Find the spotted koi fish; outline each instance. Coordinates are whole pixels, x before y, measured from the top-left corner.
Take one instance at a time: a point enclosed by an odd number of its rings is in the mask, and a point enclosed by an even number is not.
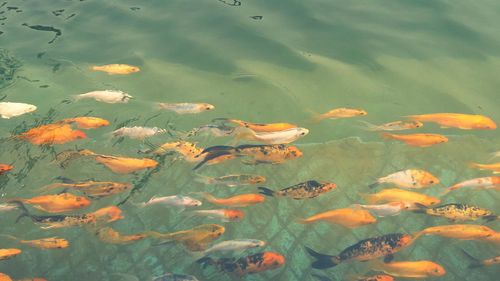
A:
[[[288,197],[297,200],[309,198],[313,198],[330,191],[334,190],[336,187],[336,183],[323,182],[319,182],[315,180],[312,180],[304,182],[279,190],[280,191],[274,191],[265,187],[258,187],[259,190],[261,190],[260,193],[267,196],[284,197]]]
[[[224,258],[216,260],[209,257],[205,257],[197,261],[199,263],[203,265],[203,268],[205,268],[209,265],[215,265],[219,270],[230,273],[233,273],[239,276],[243,276],[249,274],[257,273],[278,268],[285,264],[285,257],[279,253],[271,252],[263,252],[240,258],[237,260],[230,258]]]
[[[417,203],[416,205],[421,208],[419,210],[415,210],[415,212],[420,213],[424,213],[428,215],[434,216],[438,216],[442,217],[447,218],[452,221],[456,221],[475,220],[482,218],[488,220],[488,221],[497,219],[499,217],[492,213],[492,211],[480,207],[464,204],[458,204],[456,203],[448,204],[431,208]]]

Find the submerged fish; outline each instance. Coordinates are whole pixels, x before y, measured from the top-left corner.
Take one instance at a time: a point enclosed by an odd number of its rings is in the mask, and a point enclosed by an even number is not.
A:
[[[407,234],[393,233],[363,240],[345,249],[337,256],[326,255],[318,253],[311,249],[306,247],[307,252],[316,259],[312,264],[312,267],[318,269],[324,269],[336,266],[340,263],[351,260],[366,261],[381,257],[387,257],[410,245],[415,240],[412,236]]]
[[[189,251],[202,251],[206,250],[209,244],[221,236],[225,232],[225,228],[223,226],[215,224],[204,224],[194,228],[170,233],[160,233],[153,231],[149,231],[145,233],[150,237],[162,240],[163,243],[176,242],[183,244]]]
[[[488,177],[476,178],[464,181],[456,184],[446,189],[445,193],[447,193],[454,190],[465,187],[472,187],[477,189],[481,188],[488,189],[500,189],[500,176],[490,176],[492,177]]]
[[[243,139],[247,140],[260,142],[268,144],[287,144],[293,142],[298,139],[305,136],[309,133],[309,130],[305,128],[296,128],[288,129],[280,131],[272,132],[256,132],[250,129],[246,128],[239,129],[235,129],[234,134],[237,140]]]
[[[118,174],[127,174],[136,172],[140,170],[151,168],[155,168],[158,164],[158,162],[152,159],[146,158],[138,159],[140,158],[135,158],[112,156],[99,154],[95,154],[94,158],[97,162],[102,164],[108,168],[112,171]]]
[[[174,196],[169,196],[161,197],[153,196],[151,199],[146,202],[141,203],[137,204],[141,207],[151,206],[152,205],[159,204],[177,207],[194,207],[203,205],[200,201],[187,196],[177,195],[172,195]]]
[[[182,138],[188,138],[199,135],[205,133],[207,133],[213,136],[218,137],[225,137],[232,136],[236,128],[223,125],[218,125],[210,124],[208,125],[204,125],[193,129],[186,133],[182,134]]]
[[[143,140],[150,137],[168,132],[165,129],[161,129],[156,127],[149,128],[151,127],[145,127],[135,126],[133,127],[123,127],[112,132],[111,134],[115,137],[128,137],[132,139],[136,139]]]
[[[431,185],[440,183],[439,179],[427,171],[414,169],[409,169],[405,170],[396,172],[384,177],[379,178],[379,179],[368,187],[373,188],[383,183],[388,183],[397,185],[398,187],[407,188],[422,188],[427,187]]]
[[[0,247],[0,261],[2,260],[6,260],[16,256],[22,253],[23,252],[19,249],[14,248],[2,249]]]
[[[415,134],[399,135],[395,134],[383,133],[383,137],[390,139],[398,140],[406,143],[407,145],[421,147],[426,147],[442,143],[448,142],[448,138],[442,135],[436,134]]]
[[[38,108],[34,105],[24,103],[2,102],[0,102],[0,116],[5,119],[10,119],[10,118],[19,116],[28,113],[33,112]]]
[[[335,224],[338,224],[348,228],[353,228],[365,225],[370,224],[376,223],[376,219],[368,211],[360,209],[343,208],[320,213],[312,216],[305,219],[298,221],[303,224],[307,224],[314,223],[319,221],[323,221]]]
[[[368,130],[373,131],[396,131],[414,129],[422,127],[423,125],[421,122],[417,121],[399,121],[391,122],[379,125],[375,125],[364,121],[359,121],[366,125]]]
[[[143,239],[148,237],[148,235],[144,233],[140,233],[129,235],[123,235],[118,232],[112,228],[110,227],[105,227],[98,230],[97,230],[96,234],[100,240],[106,243],[115,244],[127,244],[135,242]]]
[[[360,116],[364,116],[368,114],[365,110],[353,108],[336,108],[322,114],[318,114],[314,116],[314,120],[316,121],[320,121],[326,119],[331,119],[348,118]]]
[[[480,260],[474,257],[468,253],[466,251],[462,250],[463,252],[472,262],[469,266],[469,268],[475,268],[484,266],[488,266],[493,265],[500,264],[500,256],[498,256],[491,258],[483,260]]]
[[[76,123],[78,128],[83,129],[91,129],[108,126],[110,123],[106,120],[101,118],[84,116],[85,117],[81,117],[67,118],[62,120],[61,123],[68,123],[68,124],[72,123]]]
[[[154,277],[152,281],[198,281],[198,280],[195,276],[180,274],[170,273],[168,273],[161,276]]]
[[[102,91],[92,91],[87,93],[76,95],[75,99],[78,101],[78,100],[85,99],[93,99],[100,102],[111,103],[109,104],[120,103],[128,103],[129,100],[133,98],[132,96],[122,91],[110,90],[104,90]]]
[[[77,130],[73,130],[69,124],[47,124],[29,130],[15,137],[24,140],[36,145],[47,145],[62,144],[73,141],[87,138],[87,136],[84,132]]]
[[[155,154],[164,154],[170,151],[174,151],[182,155],[186,161],[191,162],[197,162],[202,160],[196,156],[200,155],[203,151],[203,148],[197,148],[196,144],[184,141],[179,141],[177,142],[169,142],[162,145],[157,149],[152,152]]]
[[[495,231],[490,228],[486,226],[481,225],[459,224],[455,224],[453,225],[446,225],[430,227],[424,229],[416,234],[416,236],[427,235],[437,235],[449,238],[464,240],[472,240],[483,239],[491,236],[495,234]]]
[[[229,186],[227,187],[232,187],[244,185],[253,185],[257,184],[264,183],[266,179],[264,176],[245,174],[239,174],[237,175],[229,175],[218,177],[211,177],[199,175],[194,179],[198,181],[205,184],[222,185]]]
[[[94,155],[95,153],[92,151],[85,149],[77,150],[69,149],[56,154],[55,159],[56,160],[53,160],[59,164],[61,168],[66,168],[69,164],[72,161],[81,157],[86,156]]]
[[[377,216],[380,217],[384,217],[398,215],[401,211],[406,210],[410,210],[408,209],[414,208],[414,203],[410,202],[407,202],[401,201],[399,202],[390,202],[385,204],[371,205],[367,205],[355,204],[354,206],[368,210],[373,213]]]
[[[244,276],[242,275],[257,273],[278,268],[285,264],[285,257],[279,253],[271,252],[263,252],[255,254],[245,257],[239,258],[238,260],[226,258],[216,260],[209,257],[206,257],[199,260],[197,262],[202,264],[204,268],[210,265],[216,266],[219,270],[230,273],[233,273],[239,276]]]
[[[442,128],[454,127],[456,128],[468,130],[475,129],[482,129],[491,130],[496,129],[497,126],[493,120],[485,116],[479,115],[462,114],[452,113],[438,113],[434,114],[414,115],[406,116],[412,120],[423,122],[431,122],[435,123],[440,124]]]
[[[327,182],[319,182],[315,180],[309,180],[311,181],[304,182],[276,191],[271,190],[265,187],[258,187],[260,193],[267,196],[284,197],[288,197],[297,200],[309,198],[314,198],[320,195],[336,189],[336,184]]]
[[[205,103],[158,103],[159,107],[162,109],[173,111],[179,114],[190,114],[201,113],[201,112],[213,110],[215,106]]]
[[[56,195],[47,195],[37,196],[32,198],[26,199],[24,198],[8,199],[8,202],[18,202],[32,205],[35,208],[39,210],[51,213],[58,213],[77,210],[78,209],[85,208],[89,206],[91,202],[87,198],[79,196],[74,195],[69,193],[61,193]]]
[[[438,204],[442,201],[438,198],[434,197],[423,194],[410,191],[406,190],[397,189],[396,187],[391,189],[384,189],[377,193],[373,194],[359,194],[363,197],[371,204],[381,202],[401,202],[399,201],[407,202],[418,203],[425,206],[429,206]]]
[[[221,242],[215,245],[200,253],[204,256],[210,255],[215,252],[238,252],[243,251],[254,248],[262,247],[266,245],[264,241],[252,239],[240,239],[238,240],[230,240]]]
[[[206,200],[213,204],[226,206],[237,207],[244,207],[257,204],[265,201],[265,197],[259,194],[243,194],[234,196],[227,198],[217,198],[208,193],[200,193]]]
[[[10,165],[6,164],[0,164],[0,175],[1,175],[13,169],[14,167]]]
[[[483,170],[489,170],[493,172],[495,174],[499,174],[500,172],[500,162],[496,163],[490,164],[485,164],[471,163],[471,166],[478,169]]]
[[[235,119],[219,118],[212,120],[215,121],[224,121],[233,123],[239,125],[239,126],[248,128],[254,131],[255,132],[275,132],[298,128],[297,127],[299,126],[293,124],[287,123],[269,123],[265,124],[261,123],[253,123]]]
[[[38,248],[43,249],[63,249],[69,247],[69,242],[65,239],[56,237],[52,237],[33,240],[26,240],[20,239],[16,237],[8,235],[2,235],[14,240],[21,244],[24,244],[29,246]]]
[[[8,203],[3,203],[1,204],[0,205],[0,212],[5,212],[14,210],[19,208],[20,207],[16,204]]]
[[[373,263],[372,269],[376,271],[381,271],[385,273],[396,277],[411,278],[420,278],[437,277],[442,276],[446,274],[446,270],[440,265],[434,262],[430,261],[423,260],[421,261],[413,261],[391,262],[390,263],[374,262]]]
[[[100,198],[109,196],[120,193],[132,188],[132,184],[128,183],[120,182],[97,182],[92,180],[83,182],[76,182],[70,179],[62,177],[57,177],[63,181],[62,183],[56,183],[45,186],[39,189],[39,191],[45,191],[58,188],[63,188],[67,189],[70,188],[80,190],[87,196],[91,198]]]
[[[100,71],[105,72],[109,74],[120,74],[122,75],[134,73],[141,71],[139,67],[125,64],[107,64],[109,65],[96,66],[92,66],[91,69],[95,71]]]
[[[424,206],[419,210],[415,211],[418,212],[428,214],[428,215],[444,217],[454,221],[476,220],[481,218],[489,220],[493,220],[498,218],[498,216],[494,215],[491,211],[480,207],[464,204],[451,203],[445,205],[433,207],[432,208]]]
[[[214,219],[218,219],[224,222],[238,221],[242,220],[245,216],[244,212],[240,210],[230,209],[217,209],[215,210],[198,210],[191,212],[195,215],[198,216],[202,216]]]

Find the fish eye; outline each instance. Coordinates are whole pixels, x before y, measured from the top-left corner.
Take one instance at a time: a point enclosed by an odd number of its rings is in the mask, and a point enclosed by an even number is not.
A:
[[[431,183],[431,184],[435,182],[432,180],[430,180],[429,183]]]

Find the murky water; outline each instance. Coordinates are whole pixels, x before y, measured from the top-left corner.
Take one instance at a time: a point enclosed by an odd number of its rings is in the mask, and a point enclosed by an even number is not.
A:
[[[198,172],[212,177],[241,172],[267,176],[266,186],[274,190],[312,179],[337,182],[338,190],[313,199],[297,201],[270,197],[262,204],[244,208],[248,216],[241,222],[223,223],[227,230],[218,241],[247,238],[259,239],[269,242],[265,250],[278,252],[286,256],[286,265],[278,269],[240,278],[248,280],[315,280],[312,271],[336,280],[346,280],[350,276],[369,275],[369,263],[350,262],[322,272],[310,268],[311,259],[304,249],[306,245],[322,253],[335,254],[362,239],[392,232],[412,233],[428,226],[448,224],[446,219],[405,212],[395,217],[380,218],[376,224],[350,230],[337,225],[321,224],[301,225],[296,220],[320,212],[364,202],[358,193],[369,193],[368,185],[379,177],[402,169],[415,168],[427,170],[438,176],[445,186],[471,178],[492,175],[468,167],[469,162],[491,163],[491,153],[500,149],[500,131],[466,131],[427,124],[417,132],[445,134],[450,142],[426,148],[409,147],[400,142],[384,140],[379,134],[365,130],[359,120],[377,124],[397,120],[406,115],[442,112],[483,114],[500,123],[500,81],[499,3],[495,1],[343,1],[320,0],[310,1],[229,0],[107,1],[10,1],[0,2],[0,100],[35,104],[39,109],[34,113],[0,121],[0,163],[13,163],[15,169],[0,178],[0,190],[3,198],[30,197],[37,195],[36,189],[54,182],[55,177],[62,176],[77,180],[125,181],[135,184],[134,192],[95,200],[85,212],[118,203],[126,219],[111,223],[113,228],[125,234],[152,230],[167,232],[191,228],[204,223],[219,223],[215,220],[193,217],[176,209],[157,206],[142,210],[132,203],[146,201],[154,195],[161,196],[207,191],[221,197],[257,191],[254,186],[230,188],[199,183],[195,180],[191,164],[168,156],[160,159],[160,168],[130,175],[118,175],[91,161],[76,161],[63,170],[53,161],[54,154],[70,148],[86,148],[102,154],[145,157],[137,152],[150,147],[145,142],[127,139],[118,143],[108,132],[126,125],[157,127],[186,131],[220,117],[230,117],[256,122],[289,122],[308,128],[311,133],[295,143],[303,152],[303,157],[278,165],[245,165],[235,160],[203,168]],[[15,223],[19,211],[1,213],[0,232],[27,240],[55,236],[68,238],[71,247],[60,250],[43,250],[20,245],[7,238],[0,239],[0,248],[21,247],[23,254],[0,263],[0,270],[15,279],[39,276],[51,280],[128,280],[134,276],[144,281],[171,271],[194,275],[200,280],[240,280],[237,276],[219,272],[212,267],[204,269],[178,243],[154,247],[155,241],[148,239],[128,245],[105,244],[86,228],[43,230],[28,219]],[[469,269],[470,260],[462,254],[462,248],[481,260],[499,255],[499,249],[482,241],[463,241],[426,236],[395,255],[395,260],[431,260],[442,265],[448,273],[435,280],[498,280],[499,265]],[[87,131],[89,139],[49,147],[40,147],[8,138],[38,125],[85,114],[110,120],[111,126]],[[443,197],[443,204],[456,202],[478,205],[500,214],[499,194],[493,190],[463,189]],[[90,100],[71,102],[72,96],[90,91],[107,89],[122,90],[135,97],[127,104],[105,104]],[[153,102],[206,102],[216,106],[215,110],[193,115],[179,115],[156,109]],[[336,107],[364,108],[368,113],[367,117],[311,122],[311,115]],[[92,64],[126,63],[141,67],[140,73],[122,76],[89,71]],[[193,138],[201,147],[232,144],[231,138]],[[177,140],[165,133],[148,140],[154,144]],[[434,186],[422,192],[439,196],[442,186]],[[498,220],[484,224],[498,231]]]

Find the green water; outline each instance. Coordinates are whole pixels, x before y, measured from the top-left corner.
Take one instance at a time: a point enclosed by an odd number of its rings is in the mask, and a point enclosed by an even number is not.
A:
[[[466,131],[427,124],[417,132],[442,133],[451,139],[448,143],[426,148],[409,147],[399,142],[383,140],[378,134],[363,130],[359,119],[377,124],[397,120],[406,115],[440,112],[483,114],[500,123],[500,38],[500,3],[496,1],[419,1],[241,0],[240,6],[231,6],[217,0],[95,1],[9,1],[0,8],[0,47],[9,53],[1,59],[0,100],[36,104],[37,112],[0,122],[0,163],[14,163],[14,171],[0,178],[0,193],[5,198],[36,196],[36,188],[52,183],[57,175],[79,180],[93,178],[104,181],[130,181],[138,187],[127,203],[120,205],[126,218],[111,225],[124,234],[153,230],[165,232],[185,229],[218,221],[190,217],[172,208],[155,207],[140,212],[131,202],[145,201],[152,197],[208,191],[220,197],[255,191],[254,187],[229,188],[204,185],[193,180],[192,164],[166,157],[160,171],[121,176],[91,162],[79,161],[62,170],[52,162],[53,154],[76,146],[107,154],[141,157],[137,151],[148,146],[132,139],[117,143],[106,134],[125,125],[172,127],[186,131],[218,117],[230,117],[256,122],[289,122],[309,128],[310,134],[294,143],[305,153],[301,158],[278,165],[247,166],[234,161],[203,168],[200,173],[217,176],[233,173],[252,173],[267,176],[267,187],[277,189],[313,179],[338,183],[338,190],[313,199],[298,201],[268,198],[265,203],[245,208],[247,216],[242,222],[225,223],[226,233],[217,241],[246,238],[261,239],[270,243],[265,249],[286,255],[286,265],[278,269],[241,278],[247,280],[315,280],[304,245],[324,253],[335,254],[362,239],[392,232],[410,233],[428,226],[447,224],[448,220],[406,212],[394,217],[380,218],[377,224],[351,229],[320,223],[306,226],[296,223],[297,218],[362,202],[359,192],[370,192],[367,185],[378,177],[407,168],[425,169],[439,177],[444,185],[491,174],[469,168],[468,162],[489,162],[492,152],[500,150],[500,131]],[[43,230],[27,219],[14,223],[19,211],[1,213],[0,232],[29,240],[56,235],[70,240],[70,249],[44,250],[22,246],[2,237],[0,248],[20,247],[23,254],[0,263],[0,270],[14,278],[43,277],[49,280],[130,280],[114,274],[125,273],[145,281],[169,271],[194,275],[200,280],[236,280],[240,278],[209,268],[202,270],[180,245],[152,246],[155,241],[145,240],[129,245],[107,245],[84,228]],[[442,265],[448,274],[434,280],[498,280],[499,266],[468,269],[469,261],[462,253],[462,248],[481,259],[497,256],[500,250],[483,242],[454,240],[436,237],[425,237],[395,255],[396,260],[431,260]],[[39,124],[87,114],[111,120],[111,126],[88,131],[89,139],[50,148],[40,148],[28,143],[7,141],[8,137]],[[478,205],[500,214],[499,195],[494,191],[463,189],[442,198],[444,203],[458,202]],[[123,90],[136,98],[127,104],[105,104],[89,100],[70,104],[62,102],[77,94],[104,89]],[[215,110],[197,115],[178,115],[154,109],[153,102],[206,102],[216,106]],[[336,107],[357,107],[369,112],[367,117],[312,123],[310,119],[312,112],[323,112]],[[335,280],[347,280],[346,276],[370,274],[367,263],[350,262],[319,273]],[[125,63],[140,66],[140,73],[122,76],[88,71],[92,64]],[[128,194],[96,200],[85,212],[121,202]],[[202,147],[230,143],[231,139],[193,138]],[[52,41],[56,32],[31,30],[24,24],[54,27],[63,33]],[[156,144],[176,140],[166,134],[149,139]],[[436,196],[442,187],[436,186],[422,191]],[[497,231],[500,227],[496,221],[486,224]]]

